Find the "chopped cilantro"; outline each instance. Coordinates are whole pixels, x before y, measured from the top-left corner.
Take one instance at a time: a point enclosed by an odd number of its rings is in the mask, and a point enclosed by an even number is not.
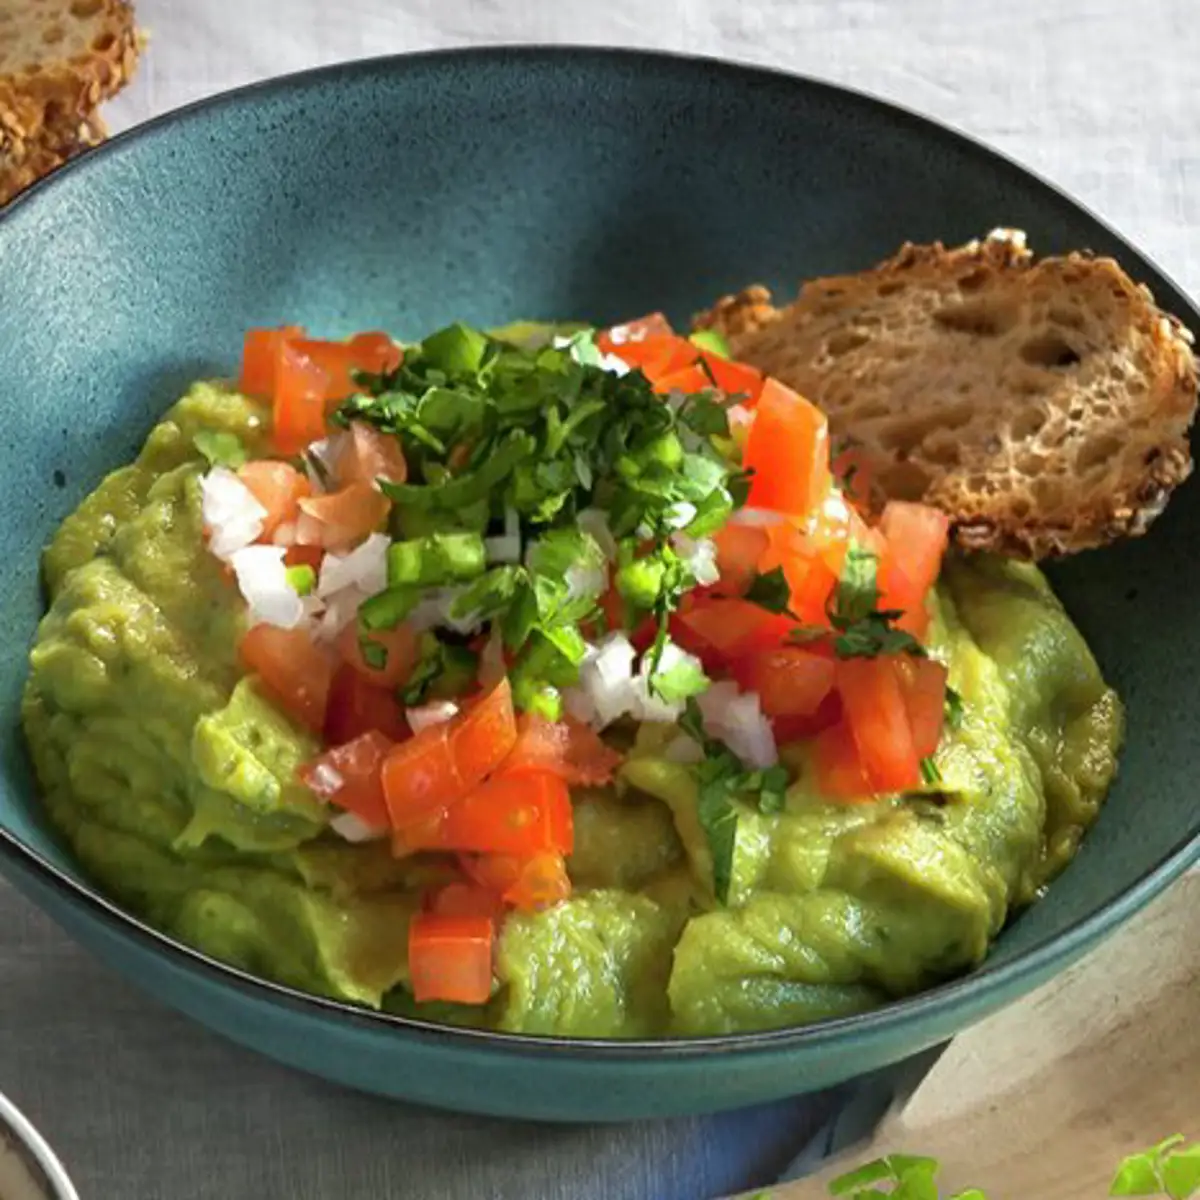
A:
[[[194,435],[193,444],[211,466],[220,466],[236,471],[248,461],[248,454],[240,439],[233,432],[212,430],[201,430]]]
[[[879,595],[877,580],[878,560],[873,553],[852,542],[848,551],[841,579],[834,594],[829,618],[837,635],[834,640],[834,651],[840,658],[873,657],[905,653],[920,656],[925,654],[924,647],[911,635],[894,627],[902,612],[878,609]]]
[[[657,671],[652,677],[652,685],[657,696],[669,703],[677,703],[704,692],[711,682],[698,662],[689,656],[676,662],[670,667]]]
[[[964,713],[962,697],[954,688],[946,687],[944,706],[945,712],[945,722],[948,728],[955,730],[961,726]]]
[[[942,783],[943,781],[940,771],[935,761],[932,757],[926,757],[921,760],[920,766],[922,778],[925,783],[931,785],[936,785]]]
[[[777,567],[767,573],[756,575],[746,593],[745,598],[772,613],[781,614],[788,612],[790,601],[790,589],[782,568]]]

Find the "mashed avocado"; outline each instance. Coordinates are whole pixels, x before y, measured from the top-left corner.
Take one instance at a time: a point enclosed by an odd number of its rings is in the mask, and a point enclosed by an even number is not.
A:
[[[327,830],[331,812],[295,780],[295,768],[317,750],[310,736],[267,702],[235,661],[244,605],[202,542],[198,483],[206,465],[192,442],[201,429],[232,432],[254,450],[265,419],[257,405],[219,384],[197,384],[154,431],[134,464],[109,476],[64,523],[44,556],[50,607],[38,630],[23,707],[24,727],[51,817],[85,869],[105,891],[161,929],[225,961],[298,988],[374,1007],[529,1033],[618,1037],[717,1033],[784,1025],[867,1009],[979,963],[1013,908],[1029,902],[1071,858],[1112,781],[1122,729],[1122,710],[1083,641],[1035,568],[997,561],[950,561],[939,584],[931,652],[946,661],[963,713],[936,755],[940,779],[921,796],[850,805],[827,804],[814,792],[804,760],[780,814],[741,811],[728,907],[715,904],[710,857],[696,814],[696,784],[688,767],[661,757],[652,735],[640,736],[615,788],[577,792],[573,898],[545,912],[507,919],[497,951],[498,988],[487,1008],[416,1007],[405,990],[407,925],[424,888],[449,870],[435,855],[395,861],[384,842],[351,846]]]

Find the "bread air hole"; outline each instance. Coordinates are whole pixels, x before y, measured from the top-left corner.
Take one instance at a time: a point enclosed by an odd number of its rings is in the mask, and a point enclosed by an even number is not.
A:
[[[1011,436],[1014,441],[1022,441],[1037,435],[1045,425],[1047,418],[1047,414],[1039,408],[1030,408],[1022,411],[1016,415],[1011,424]]]
[[[1078,364],[1081,360],[1080,356],[1058,331],[1047,331],[1028,340],[1021,345],[1019,353],[1022,359],[1031,365],[1049,368],[1065,368]]]
[[[1006,332],[1015,324],[1017,317],[1015,309],[1000,306],[994,302],[980,300],[942,308],[933,314],[934,320],[945,328],[980,337],[996,337]]]
[[[103,0],[74,0],[70,8],[71,15],[79,19],[87,19],[96,15],[102,7]]]
[[[866,344],[870,339],[868,334],[862,331],[853,329],[846,329],[833,334],[826,342],[826,352],[832,358],[838,358]]]
[[[1080,448],[1075,461],[1076,469],[1081,472],[1085,472],[1095,467],[1106,463],[1117,455],[1121,449],[1121,443],[1116,437],[1099,437],[1085,443]]]

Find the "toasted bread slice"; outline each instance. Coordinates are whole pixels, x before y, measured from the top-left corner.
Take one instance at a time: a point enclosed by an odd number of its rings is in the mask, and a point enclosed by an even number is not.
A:
[[[22,151],[16,152],[0,143],[0,207],[39,179],[49,174],[84,150],[100,143],[107,135],[107,128],[99,114],[93,114],[89,119],[64,124],[60,123],[43,130],[42,138],[37,143],[22,143]]]
[[[0,133],[5,134],[9,156],[28,157],[36,153],[46,127],[88,120],[98,104],[119,92],[135,68],[141,42],[131,5],[124,0],[0,0]]]
[[[724,298],[695,322],[722,332],[739,358],[778,378],[825,409],[835,441],[856,445],[874,469],[880,496],[923,500],[950,513],[960,546],[1036,559],[1071,553],[1143,532],[1193,467],[1187,437],[1197,406],[1197,373],[1190,332],[1156,307],[1148,290],[1135,284],[1113,260],[1080,253],[1035,262],[1019,232],[998,230],[988,238],[955,249],[907,244],[891,259],[861,274],[817,280],[804,286],[795,302],[779,310],[761,286]]]

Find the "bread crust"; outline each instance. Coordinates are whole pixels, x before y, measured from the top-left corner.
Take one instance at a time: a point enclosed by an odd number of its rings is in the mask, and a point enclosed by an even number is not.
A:
[[[881,495],[923,500],[948,512],[958,545],[1033,560],[1068,554],[1144,533],[1193,468],[1188,436],[1197,405],[1197,373],[1191,334],[1179,321],[1158,309],[1149,290],[1133,282],[1114,260],[1080,252],[1036,261],[1018,231],[1001,230],[960,247],[908,244],[871,271],[807,282],[792,305],[776,308],[767,289],[756,285],[719,300],[694,323],[723,333],[736,357],[759,367],[807,396],[828,413],[833,438],[858,444],[876,469]]]

